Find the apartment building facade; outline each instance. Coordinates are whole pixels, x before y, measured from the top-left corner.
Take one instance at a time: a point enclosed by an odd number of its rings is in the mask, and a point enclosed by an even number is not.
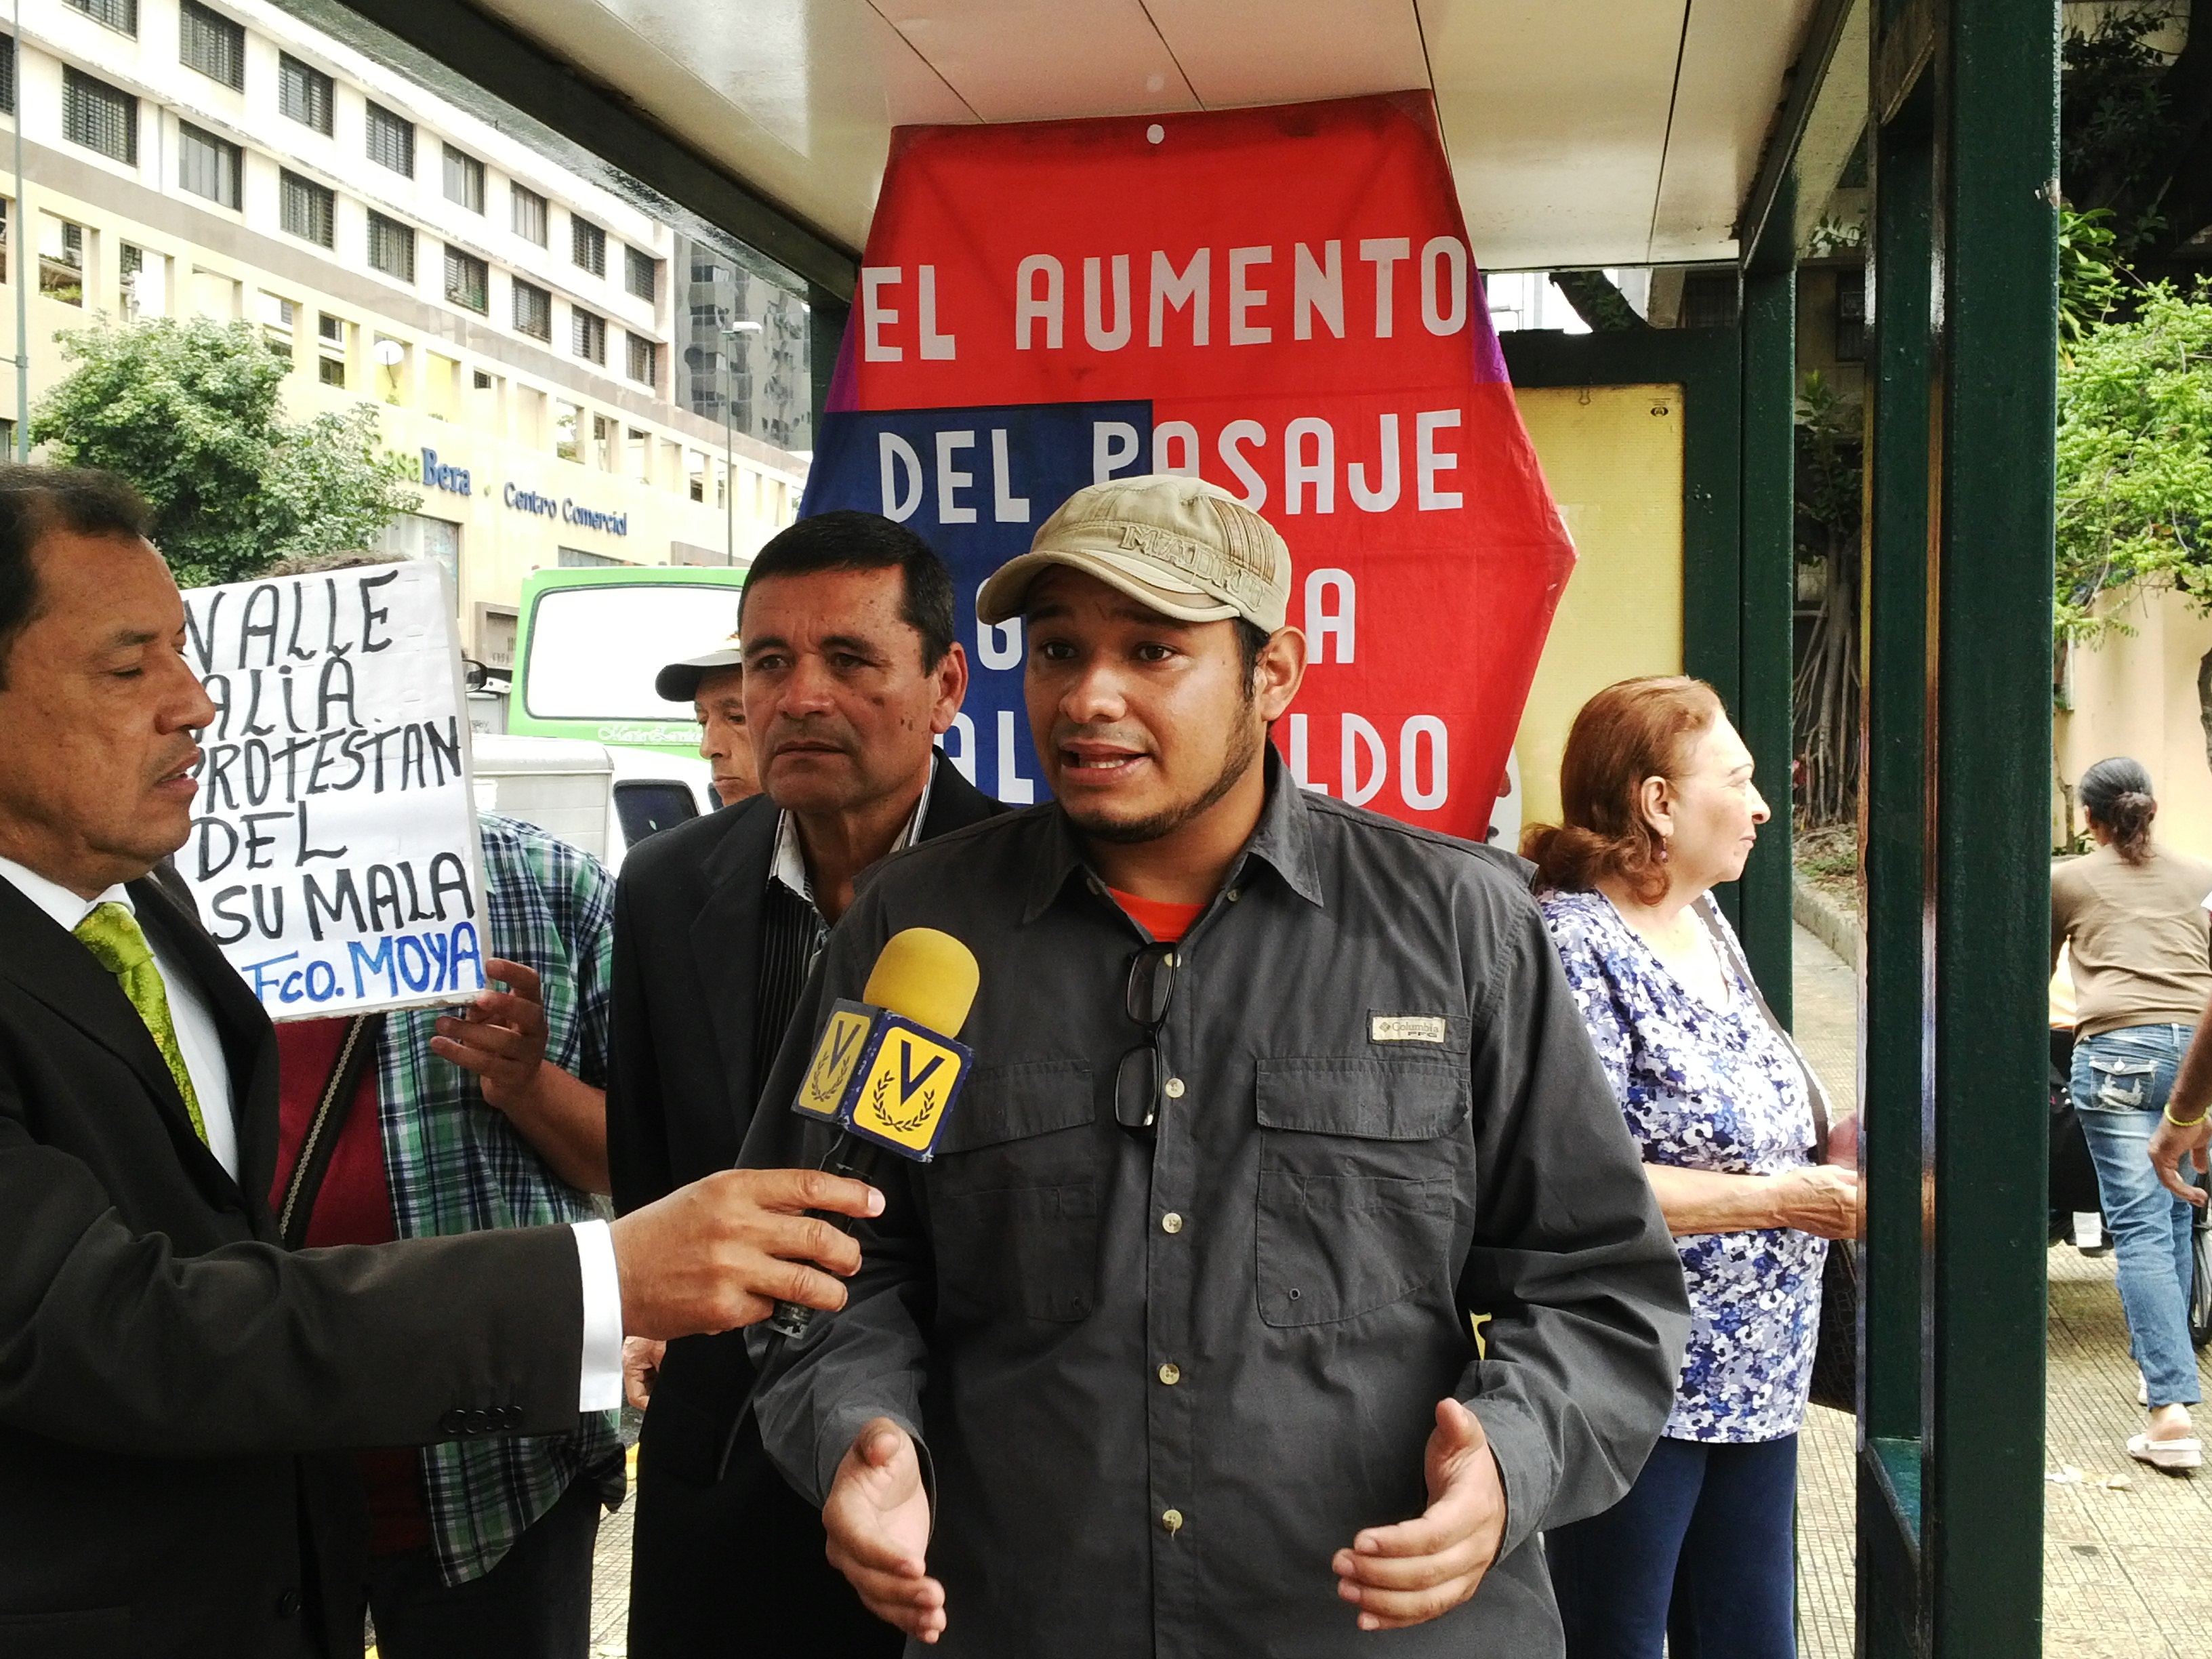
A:
[[[285,403],[295,419],[365,401],[379,407],[384,439],[420,476],[422,503],[386,532],[390,549],[437,559],[453,573],[465,647],[496,666],[511,644],[514,599],[532,569],[580,565],[740,564],[795,513],[805,470],[811,405],[803,285],[733,243],[718,243],[520,137],[524,124],[489,120],[263,0],[24,0],[21,41],[8,41],[0,113],[22,123],[22,199],[5,199],[6,283],[27,277],[31,400],[69,371],[53,335],[96,316],[244,319],[289,365]],[[14,294],[0,287],[0,337],[14,347]]]

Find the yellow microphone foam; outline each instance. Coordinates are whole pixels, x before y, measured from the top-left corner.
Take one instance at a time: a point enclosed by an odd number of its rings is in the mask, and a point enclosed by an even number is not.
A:
[[[949,1037],[957,1036],[972,1006],[979,982],[979,966],[974,953],[960,940],[940,930],[915,927],[894,934],[884,946],[863,991],[863,1000]]]

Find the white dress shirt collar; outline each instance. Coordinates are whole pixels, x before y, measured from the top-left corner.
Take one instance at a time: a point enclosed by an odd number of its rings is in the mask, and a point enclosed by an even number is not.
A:
[[[779,812],[775,846],[770,870],[771,880],[781,884],[818,912],[793,815],[787,809]],[[937,763],[933,755],[930,772],[915,809],[902,832],[888,850],[896,853],[917,843],[930,802]]]
[[[13,860],[0,856],[0,878],[7,880],[64,931],[72,932],[100,902],[119,902],[135,914],[135,904],[124,884],[114,885],[93,899],[86,899],[72,890]]]

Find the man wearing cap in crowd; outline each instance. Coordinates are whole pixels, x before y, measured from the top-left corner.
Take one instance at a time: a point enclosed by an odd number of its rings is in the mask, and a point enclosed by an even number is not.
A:
[[[698,752],[712,767],[714,789],[721,805],[727,807],[760,793],[757,763],[747,728],[744,703],[741,636],[733,633],[719,647],[701,654],[671,663],[660,669],[654,682],[658,696],[669,702],[690,702],[702,732]]]
[[[627,857],[617,888],[608,1129],[614,1200],[624,1213],[708,1171],[732,1166],[810,967],[862,872],[890,851],[1000,812],[934,745],[958,711],[968,682],[965,653],[955,641],[952,581],[943,562],[915,533],[877,514],[841,510],[804,519],[768,542],[752,564],[739,603],[743,664],[672,664],[658,682],[665,696],[683,690],[676,670],[712,670],[691,689],[711,720],[703,751],[750,745],[764,793],[649,838]],[[629,1345],[632,1402],[647,1406],[639,1453],[629,1646],[633,1659],[728,1651],[833,1659],[896,1654],[898,1634],[869,1617],[825,1559],[819,1520],[767,1463],[750,1422],[722,1462],[751,1372],[741,1340]],[[741,689],[744,727],[730,738],[718,687]]]
[[[1149,476],[1079,490],[980,592],[981,620],[1024,619],[1028,718],[1054,799],[888,860],[833,934],[755,1119],[746,1163],[787,1165],[819,1158],[821,1127],[786,1111],[829,1000],[856,996],[883,942],[906,927],[942,927],[975,951],[982,988],[962,1036],[978,1060],[925,1165],[884,1159],[884,1215],[858,1228],[864,1257],[847,1306],[780,1354],[754,1342],[769,1370],[757,1406],[769,1455],[823,1511],[831,1556],[871,1609],[917,1638],[977,1653],[1341,1655],[1360,1650],[1359,1632],[1399,1627],[1401,1655],[1557,1655],[1563,1641],[1535,1533],[1607,1508],[1623,1493],[1666,1419],[1688,1322],[1679,1267],[1516,860],[1298,789],[1267,738],[1299,690],[1306,644],[1285,622],[1290,553],[1272,527],[1227,493],[1193,478]]]

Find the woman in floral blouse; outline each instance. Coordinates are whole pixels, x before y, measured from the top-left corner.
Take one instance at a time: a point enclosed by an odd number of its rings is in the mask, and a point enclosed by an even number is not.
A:
[[[1715,884],[1738,878],[1768,809],[1752,781],[1752,758],[1710,686],[1686,678],[1626,680],[1597,694],[1577,717],[1561,766],[1563,824],[1533,828],[1524,837],[1549,930],[1678,1246],[1692,1306],[1692,1332],[1672,1416],[1635,1486],[1612,1511],[1547,1532],[1546,1546],[1571,1659],[1660,1659],[1663,1644],[1701,1659],[1790,1659],[1795,1655],[1793,1526],[1797,1446],[1814,1360],[1826,1240],[1858,1236],[1862,1214],[1855,1172],[1821,1161],[1804,1076],[1796,1051],[1771,1028],[1722,940],[1727,923],[1705,897]]]

